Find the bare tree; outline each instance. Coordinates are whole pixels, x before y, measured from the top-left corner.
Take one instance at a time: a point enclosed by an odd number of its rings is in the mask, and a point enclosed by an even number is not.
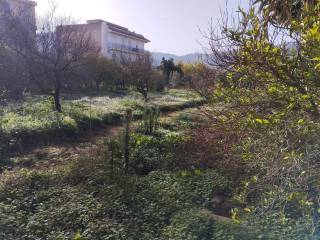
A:
[[[29,71],[31,85],[40,90],[42,94],[45,94],[53,96],[56,111],[61,112],[62,110],[60,98],[61,90],[70,86],[75,79],[74,75],[84,62],[82,59],[89,54],[97,54],[99,50],[93,42],[89,33],[84,25],[74,25],[69,17],[56,16],[56,6],[53,6],[47,15],[40,19],[38,29],[37,35],[32,35],[15,15],[10,15],[8,21],[12,22],[12,28],[10,30],[12,40],[6,43],[24,59]]]
[[[203,63],[199,63],[199,64],[192,65],[192,73],[190,77],[190,87],[197,92],[203,97],[208,100],[212,97],[213,93],[216,83],[216,81],[219,76],[219,72],[218,70],[207,65]]]
[[[150,79],[153,72],[152,69],[152,58],[150,54],[151,53],[145,53],[133,56],[123,55],[121,58],[121,62],[123,66],[123,70],[125,71],[125,74],[128,79],[131,86],[135,87],[137,91],[143,95],[145,101],[147,101],[148,97],[148,93],[150,89]]]
[[[36,33],[36,23],[34,9],[34,4],[31,2],[14,1],[0,0],[0,42],[4,43],[17,46],[19,42],[21,44],[25,45],[27,41],[34,40]]]
[[[7,94],[8,98],[21,98],[28,85],[28,71],[25,66],[23,61],[15,52],[8,48],[0,45],[0,88],[4,88],[7,90]]]
[[[45,92],[46,92],[54,97],[56,111],[61,112],[60,96],[61,90],[69,85],[74,78],[72,76],[77,69],[83,64],[82,58],[84,58],[87,54],[97,52],[97,50],[90,37],[87,33],[86,29],[72,26],[64,26],[63,20],[60,22],[53,33],[50,29],[41,28],[43,29],[38,36],[38,43],[39,49],[35,53],[34,58],[36,61],[36,65],[41,65],[42,67],[40,73],[36,74],[35,80],[37,85]],[[45,23],[45,26],[50,26]],[[44,88],[49,87],[48,90]],[[40,75],[40,78],[36,77]]]
[[[21,97],[23,92],[27,88],[29,81],[29,75],[23,58],[16,52],[22,52],[23,46],[35,47],[36,28],[32,3],[21,3],[23,7],[22,7],[16,2],[12,1],[0,0],[0,86],[6,88],[8,97]]]

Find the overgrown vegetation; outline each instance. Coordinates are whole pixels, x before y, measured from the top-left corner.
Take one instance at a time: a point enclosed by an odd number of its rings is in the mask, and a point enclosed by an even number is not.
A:
[[[130,163],[129,174],[126,174],[122,135],[113,142],[107,141],[96,154],[84,156],[78,161],[72,162],[69,168],[64,171],[39,172],[30,170],[22,170],[12,175],[9,171],[2,174],[0,201],[0,213],[7,218],[1,218],[0,223],[1,234],[8,239],[18,239],[24,236],[31,238],[67,239],[187,239],[201,238],[206,239],[213,239],[220,234],[222,230],[212,233],[211,229],[223,229],[224,225],[215,221],[205,209],[210,209],[213,197],[217,194],[227,193],[231,187],[230,182],[214,170],[196,168],[190,163],[181,164],[179,154],[175,149],[178,145],[188,140],[187,132],[182,131],[174,132],[167,129],[160,128],[152,133],[144,133],[144,125],[130,133]],[[188,212],[187,220],[183,216]],[[19,225],[19,231],[14,229]]]
[[[319,4],[313,1],[257,1],[247,11],[239,9],[240,21],[232,27],[227,18],[222,22],[221,33],[212,29],[208,36],[210,48],[208,63],[226,73],[226,78],[217,79],[212,101],[214,105],[220,104],[221,108],[207,113],[214,116],[214,127],[209,127],[210,131],[196,132],[196,140],[204,146],[194,151],[204,162],[216,167],[223,173],[241,182],[233,199],[247,207],[234,210],[231,215],[235,221],[254,226],[257,235],[267,239],[317,239],[319,235],[319,185],[317,181],[318,165],[315,160],[319,130],[319,100],[318,81],[319,71],[318,64],[320,32],[319,27]],[[200,155],[205,145],[218,142],[218,151]],[[207,144],[200,139],[212,139]]]
[[[177,64],[170,60],[163,59],[161,68],[156,70],[151,67],[151,58],[117,63],[93,56],[84,59],[88,80],[92,75],[99,96],[74,96],[67,91],[63,101],[63,111],[53,111],[54,99],[42,97],[29,97],[19,102],[5,101],[0,92],[0,104],[4,104],[0,114],[0,152],[22,148],[31,136],[34,141],[51,140],[58,136],[78,136],[84,129],[110,123],[123,124],[122,131],[116,136],[108,137],[91,147],[87,153],[69,157],[63,164],[31,165],[25,164],[42,159],[25,159],[12,166],[3,167],[0,177],[0,238],[7,239],[162,239],[204,239],[320,239],[319,137],[320,132],[319,109],[320,19],[320,5],[315,1],[295,1],[259,0],[251,2],[249,10],[238,9],[239,21],[229,21],[229,17],[222,18],[220,29],[210,27],[207,38],[209,46],[205,63],[187,64]],[[165,93],[149,93],[153,89],[168,87],[173,82],[193,90],[170,90]],[[115,91],[127,91],[123,97],[104,95],[104,88]],[[91,87],[91,81],[85,80],[80,88]],[[132,92],[128,93],[129,88],[139,92],[144,98]],[[173,73],[182,73],[174,80]],[[207,105],[197,108],[191,108],[204,103]]]

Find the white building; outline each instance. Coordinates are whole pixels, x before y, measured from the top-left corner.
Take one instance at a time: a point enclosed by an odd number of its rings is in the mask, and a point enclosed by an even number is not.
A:
[[[88,20],[86,24],[82,24],[72,25],[72,27],[77,27],[80,29],[85,29],[90,34],[91,38],[95,43],[100,50],[102,55],[111,59],[119,59],[123,55],[127,55],[132,56],[144,53],[145,49],[145,44],[150,41],[140,34],[131,31],[127,28],[118,25],[102,20]]]

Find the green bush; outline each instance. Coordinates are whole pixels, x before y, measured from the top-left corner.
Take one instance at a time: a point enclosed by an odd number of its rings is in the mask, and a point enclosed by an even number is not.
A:
[[[139,133],[132,134],[131,139],[131,166],[137,174],[143,175],[147,174],[152,171],[163,169],[169,169],[183,167],[181,163],[181,165],[175,160],[177,159],[174,155],[174,149],[185,140],[185,137],[181,134],[160,129],[159,131],[152,136]]]
[[[143,123],[141,127],[145,134],[153,134],[158,130],[159,126],[159,119],[160,113],[159,109],[153,106],[146,106],[143,111],[143,115],[142,120],[143,118]]]
[[[117,182],[114,188],[109,188],[105,194],[105,211],[114,216],[117,222],[122,222],[126,227],[127,234],[133,239],[161,239],[162,231],[170,223],[170,219],[177,213],[183,210],[195,208],[204,208],[209,207],[213,195],[219,192],[227,191],[228,186],[228,182],[222,177],[214,171],[208,171],[204,172],[196,171],[186,175],[182,173],[157,172],[153,172],[146,176],[137,178],[130,176],[127,180],[127,184],[121,182],[121,185]]]
[[[193,208],[195,209],[191,209],[183,210],[174,215],[170,222],[170,225],[163,229],[163,239],[172,240],[205,240],[212,239],[211,237],[213,233],[212,227],[213,223],[211,219],[200,210],[202,209]]]
[[[77,235],[86,240],[94,239],[99,240],[109,237],[109,239],[127,239],[124,235],[123,225],[114,221],[107,215],[103,213],[104,208],[102,203],[90,193],[83,191],[80,186],[71,186],[62,182],[63,179],[61,175],[52,172],[44,174],[28,171],[22,171],[13,176],[8,175],[8,179],[5,178],[0,187],[0,239],[6,239],[10,240],[21,239],[72,239]]]

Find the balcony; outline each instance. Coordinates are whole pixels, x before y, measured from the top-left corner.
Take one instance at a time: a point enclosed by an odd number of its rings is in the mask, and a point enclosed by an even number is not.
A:
[[[137,47],[133,47],[126,45],[115,43],[111,43],[109,49],[109,50],[126,51],[133,52],[137,53],[144,52],[144,50],[140,49]]]

